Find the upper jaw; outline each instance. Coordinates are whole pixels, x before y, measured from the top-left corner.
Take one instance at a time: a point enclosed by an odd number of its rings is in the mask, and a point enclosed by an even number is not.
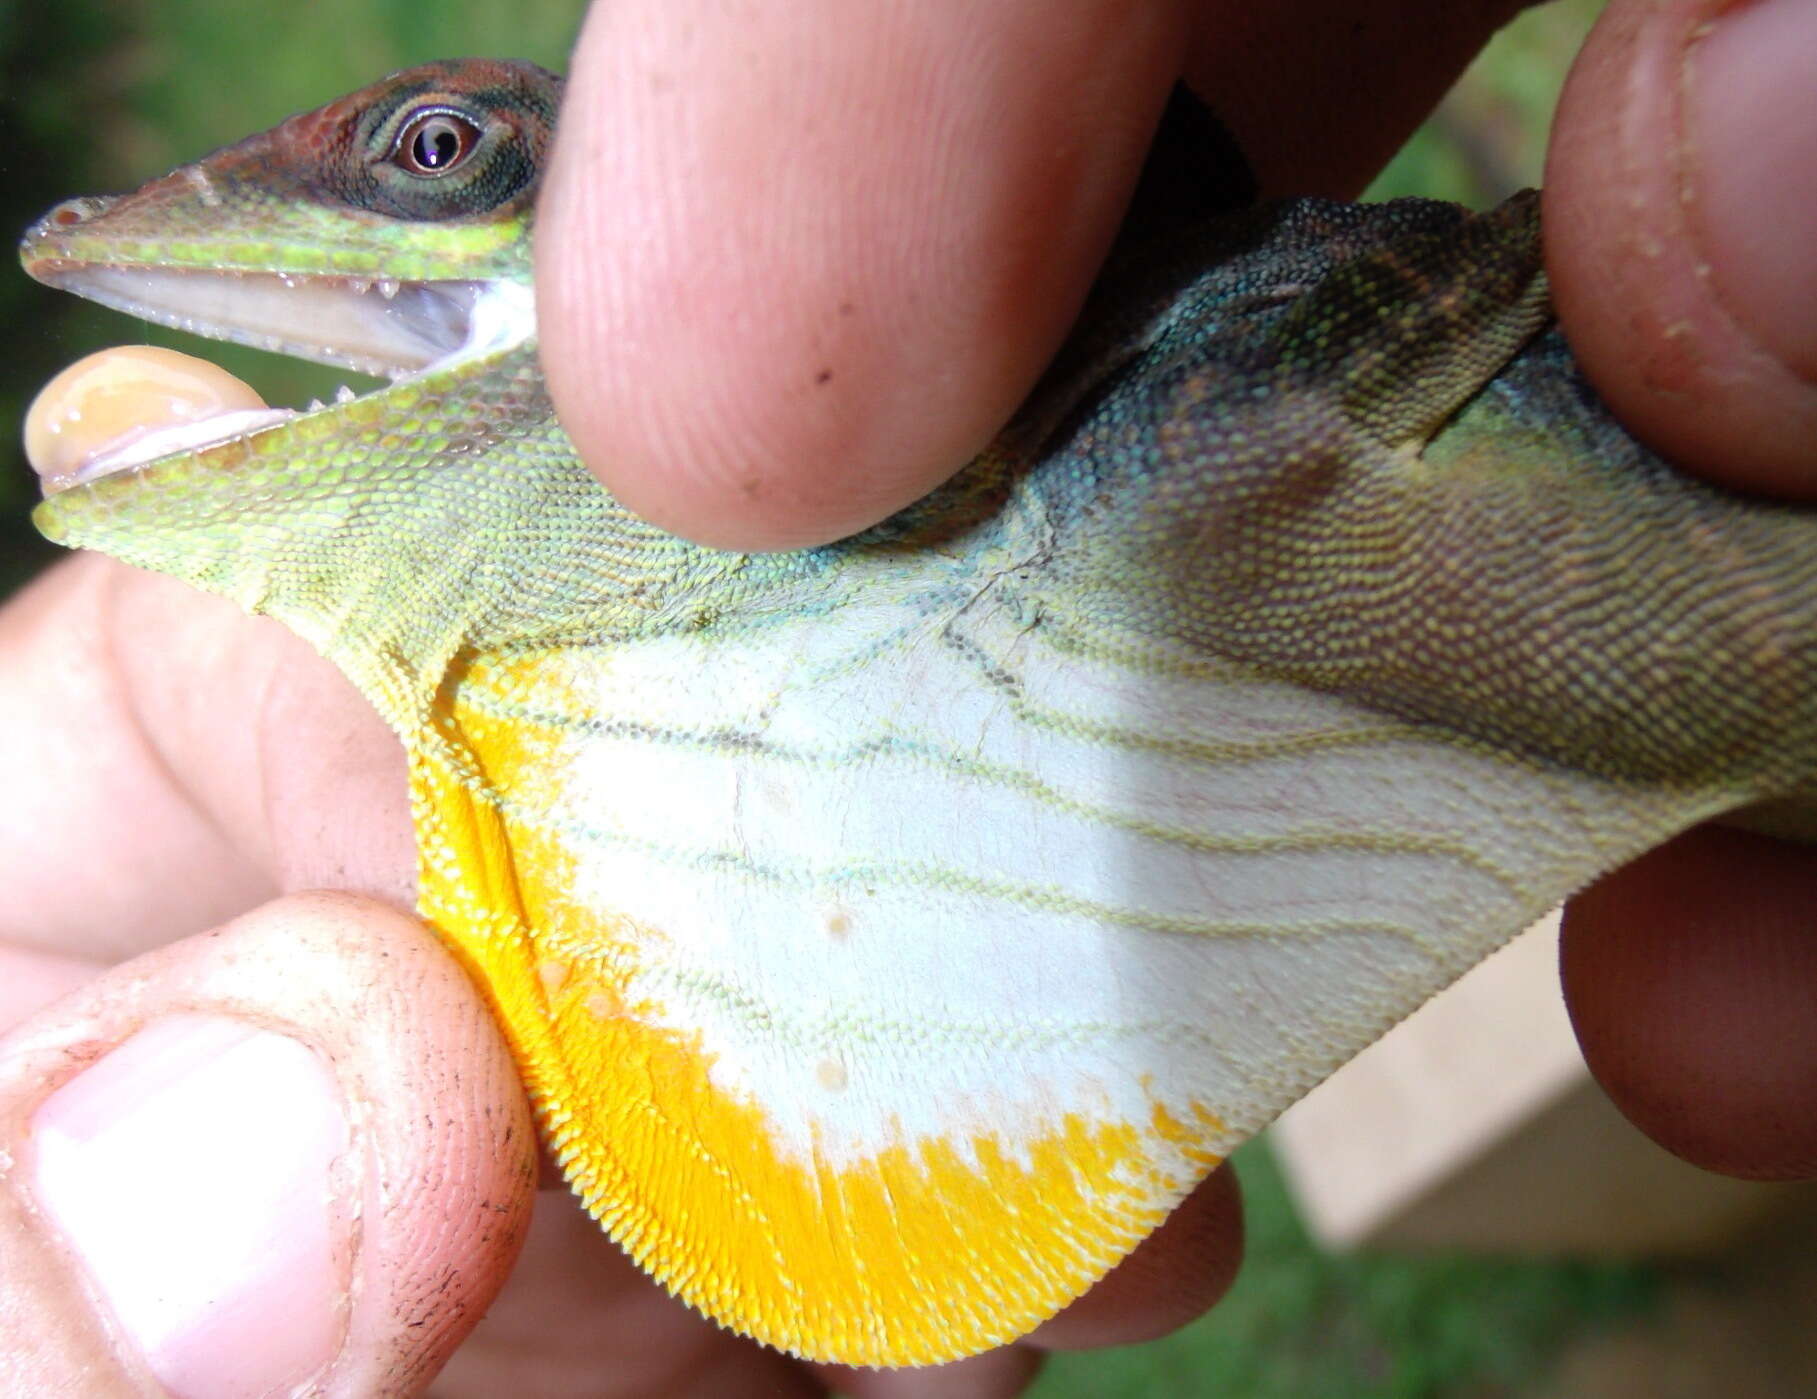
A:
[[[31,256],[28,248],[26,270],[41,281],[143,319],[193,333],[394,379],[457,359],[523,342],[535,334],[533,291],[528,285],[510,280],[407,280],[209,269],[200,270]]]

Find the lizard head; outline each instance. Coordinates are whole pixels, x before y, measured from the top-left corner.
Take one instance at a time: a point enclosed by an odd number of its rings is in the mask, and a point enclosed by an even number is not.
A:
[[[528,231],[536,182],[553,128],[561,84],[556,76],[526,63],[466,59],[416,67],[179,168],[128,195],[66,200],[28,229],[20,251],[26,271],[39,280],[162,325],[392,378],[423,370],[460,354],[526,339],[534,332]]]
[[[26,271],[40,280],[162,325],[392,378],[391,385],[306,410],[209,411],[87,448],[83,458],[46,474],[52,490],[33,517],[47,537],[171,574],[278,616],[319,641],[318,617],[335,609],[319,579],[378,576],[402,558],[413,571],[456,566],[454,540],[483,552],[486,514],[456,479],[488,454],[515,453],[548,463],[559,439],[537,373],[530,239],[538,180],[553,132],[562,80],[527,63],[469,59],[413,67],[180,168],[124,196],[68,200],[29,228],[20,250]],[[278,580],[269,563],[273,551],[308,563],[302,579]]]

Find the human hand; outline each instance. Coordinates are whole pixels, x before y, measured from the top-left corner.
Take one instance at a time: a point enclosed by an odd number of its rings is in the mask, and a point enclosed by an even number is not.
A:
[[[337,675],[281,628],[104,558],[84,556],[54,568],[0,613],[0,759],[9,775],[0,824],[0,1033],[0,1170],[0,1392],[23,1394],[276,1393],[321,1370],[324,1394],[415,1393],[495,1292],[523,1238],[538,1167],[528,1110],[500,1035],[465,977],[427,931],[393,905],[409,899],[412,858],[397,745]],[[317,885],[366,891],[277,901],[212,933],[200,930],[281,890]]]

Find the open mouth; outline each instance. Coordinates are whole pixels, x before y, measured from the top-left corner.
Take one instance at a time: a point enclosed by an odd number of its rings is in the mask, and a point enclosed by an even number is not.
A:
[[[535,334],[534,289],[516,281],[409,281],[331,276],[191,271],[44,260],[29,269],[42,281],[147,321],[200,335],[402,381],[520,345]],[[131,409],[117,425],[92,412],[83,428],[84,405],[54,402],[61,375],[33,406],[33,415],[64,435],[52,467],[34,459],[48,493],[266,431],[307,413],[332,411],[359,396],[344,387],[333,404],[316,403],[303,410],[264,407],[243,384],[244,396],[218,392],[218,385],[171,393],[158,389],[159,407],[136,422]],[[218,378],[237,385],[223,370]]]

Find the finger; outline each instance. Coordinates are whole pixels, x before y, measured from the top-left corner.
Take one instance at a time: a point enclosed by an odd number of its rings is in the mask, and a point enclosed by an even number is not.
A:
[[[58,998],[91,980],[105,969],[104,963],[52,953],[0,945],[0,1034]]]
[[[604,1234],[572,1193],[562,1187],[540,1194],[528,1240],[511,1280],[435,1384],[436,1399],[489,1399],[512,1394],[585,1395],[593,1399],[809,1399],[825,1392],[795,1360],[742,1338],[675,1301]]]
[[[1568,1006],[1592,1072],[1628,1117],[1668,1149],[1708,1169],[1756,1179],[1817,1176],[1817,938],[1812,937],[1812,910],[1817,907],[1817,868],[1808,849],[1735,830],[1707,827],[1687,834],[1603,879],[1567,906],[1561,960]]]
[[[1362,3],[1358,0],[1304,0],[1268,5],[1224,1],[1200,5],[1184,75],[1231,129],[1268,196],[1312,195],[1353,200],[1422,123],[1493,33],[1534,0],[1394,0],[1390,3]]]
[[[979,6],[964,0],[872,6],[858,25],[840,0],[762,0],[707,21],[693,8],[639,0],[592,7],[578,47],[539,219],[537,283],[545,365],[561,420],[610,489],[647,518],[714,544],[784,548],[852,532],[923,493],[976,450],[1023,396],[1070,322],[1112,234],[1178,61],[1180,4],[1094,1],[1069,7],[1064,23],[1036,0]]]
[[[319,894],[271,905],[217,932],[164,947],[101,977],[0,1042],[0,1250],[0,1305],[41,1333],[72,1334],[96,1364],[153,1376],[171,1391],[194,1396],[279,1392],[380,1396],[418,1393],[482,1312],[513,1261],[527,1225],[537,1166],[530,1116],[504,1043],[460,969],[416,921],[374,903]],[[0,1363],[24,1368],[13,1329],[0,1327]],[[67,1392],[83,1371],[73,1371],[41,1392]]]
[[[1211,1308],[1231,1286],[1241,1262],[1244,1238],[1240,1191],[1234,1171],[1227,1164],[1214,1172],[1172,1213],[1163,1225],[1085,1295],[1033,1332],[1029,1342],[1045,1348],[1067,1350],[1131,1344],[1167,1335]]]
[[[44,573],[0,611],[0,765],[7,773],[6,800],[0,803],[0,862],[10,896],[0,908],[0,937],[49,949],[84,950],[109,960],[217,921],[271,893],[271,887],[229,837],[185,794],[147,737],[118,662],[118,601],[129,572],[93,555],[68,561]],[[177,689],[191,648],[178,644],[169,653],[170,674]],[[147,940],[138,946],[120,945],[126,928]]]
[[[1027,1388],[1040,1368],[1042,1356],[1030,1346],[1016,1344],[943,1365],[895,1370],[864,1369],[834,1365],[811,1366],[842,1399],[1013,1399]]]
[[[1192,69],[1203,90],[1256,148],[1275,190],[1355,190],[1514,5],[1312,0],[1272,7],[1176,0],[1100,0],[1068,6],[1063,24],[1035,0],[980,6],[959,1],[869,8],[861,26],[837,0],[765,0],[704,22],[698,10],[637,0],[593,7],[579,45],[539,216],[537,287],[544,362],[559,416],[588,464],[630,508],[686,536],[725,547],[774,548],[820,542],[864,527],[926,492],[979,450],[1023,399],[1069,326],[1112,236],[1195,24]]]
[[[1817,498],[1817,118],[1811,75],[1817,68],[1817,8],[1802,0],[1736,5],[1727,0],[1613,0],[1580,56],[1561,101],[1548,165],[1545,204],[1548,267],[1565,331],[1592,381],[1627,426],[1673,460],[1733,487]]]
[[[9,896],[0,909],[0,941],[112,961],[238,913],[280,890],[323,885],[355,889],[405,904],[412,898],[414,867],[401,751],[372,710],[333,668],[282,627],[176,583],[94,556],[79,556],[49,571],[0,612],[0,768],[6,772],[6,801],[0,804],[0,864]]]

